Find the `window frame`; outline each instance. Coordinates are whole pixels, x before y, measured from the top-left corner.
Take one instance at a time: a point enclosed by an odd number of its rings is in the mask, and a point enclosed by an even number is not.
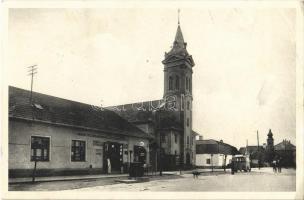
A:
[[[209,158],[206,159],[206,164],[210,164],[209,165],[211,164],[211,159]]]
[[[43,162],[50,162],[51,160],[51,136],[35,135],[30,135],[30,162],[36,162],[34,161]],[[41,138],[47,138],[49,143],[48,144],[48,152],[47,159],[43,160],[38,160],[32,159],[32,145],[33,147],[32,141],[32,137]]]
[[[173,83],[174,81],[172,76],[170,74],[168,82],[168,87],[169,91],[173,90]]]
[[[187,110],[190,110],[190,101],[187,101]]]
[[[180,79],[178,75],[176,75],[175,78],[175,89],[178,90],[180,89]]]
[[[77,139],[73,139],[71,140],[70,155],[70,161],[73,162],[86,162],[87,156],[87,141],[85,140]],[[77,141],[81,143],[82,141],[84,144],[84,158],[79,160],[75,160],[75,155],[72,155],[76,153],[73,153],[73,141],[77,142],[75,141]]]

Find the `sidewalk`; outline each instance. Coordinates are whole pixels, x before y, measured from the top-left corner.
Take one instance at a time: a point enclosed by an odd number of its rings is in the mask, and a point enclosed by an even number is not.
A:
[[[129,174],[101,174],[97,175],[86,175],[66,176],[55,176],[41,177],[37,177],[35,178],[35,182],[42,182],[61,181],[82,180],[102,179],[109,178],[114,178],[129,177]],[[9,184],[24,183],[31,183],[32,181],[32,177],[24,177],[22,178],[9,178]],[[211,169],[198,169],[196,170],[202,173],[201,175],[206,175],[217,174],[220,172],[224,173],[224,169],[215,169],[214,168],[213,173]],[[163,171],[162,173],[164,176],[169,175],[180,175],[180,171]],[[159,172],[155,172],[154,174],[149,173],[144,175],[149,177],[154,176],[159,176]],[[195,170],[188,170],[184,171],[181,171],[182,174],[193,174],[191,173]],[[229,168],[228,170],[227,168],[226,173],[230,173]]]
[[[87,175],[69,176],[55,176],[41,177],[37,177],[35,178],[35,182],[44,182],[59,181],[63,181],[80,180],[97,179],[110,178],[127,177],[130,175],[128,174],[101,174],[99,175]],[[9,178],[9,184],[20,183],[27,183],[32,182],[32,177],[25,177],[23,178]]]

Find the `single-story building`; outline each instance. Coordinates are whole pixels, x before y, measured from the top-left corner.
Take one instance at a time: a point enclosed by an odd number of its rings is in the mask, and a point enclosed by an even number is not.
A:
[[[104,173],[109,172],[110,167],[112,173],[119,173],[126,169],[130,162],[138,161],[149,164],[149,141],[153,137],[127,121],[114,112],[91,105],[34,92],[32,94],[32,102],[30,99],[30,91],[10,86],[9,91],[9,175],[11,177],[30,176],[33,171],[35,161],[37,161],[37,176],[78,174],[99,173]]]
[[[281,159],[282,163],[282,166],[287,167],[296,167],[296,146],[291,143],[290,140],[288,140],[284,139],[283,141],[274,146],[275,154],[275,158],[277,159]]]
[[[232,156],[238,154],[238,152],[236,148],[230,145],[225,143],[221,140],[222,141],[218,141],[211,139],[207,139],[209,140],[197,140],[196,143],[196,166],[200,168],[222,168],[226,167],[229,163],[231,163]]]

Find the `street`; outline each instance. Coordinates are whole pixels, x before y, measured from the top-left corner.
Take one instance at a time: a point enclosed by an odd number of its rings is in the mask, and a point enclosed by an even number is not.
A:
[[[197,180],[193,178],[192,174],[173,175],[159,176],[151,177],[149,182],[127,184],[125,183],[118,183],[114,180],[122,180],[127,178],[113,178],[90,180],[66,181],[43,182],[32,184],[14,184],[9,186],[11,191],[50,191],[63,190],[86,191],[163,191],[211,191],[286,191],[295,191],[296,182],[295,169],[283,169],[282,173],[273,173],[271,168],[263,168],[260,170],[254,169],[249,173],[236,173],[232,176],[227,170],[227,173],[206,173],[199,176]]]

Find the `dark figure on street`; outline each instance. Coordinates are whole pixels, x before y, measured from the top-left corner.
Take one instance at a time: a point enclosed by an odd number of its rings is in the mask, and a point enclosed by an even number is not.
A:
[[[235,162],[233,160],[231,163],[231,173],[233,176],[235,169]]]
[[[277,160],[278,172],[281,173],[282,167],[282,159],[280,158]]]
[[[192,172],[194,180],[196,178],[197,179],[200,174],[200,172],[199,172],[196,170]]]
[[[273,172],[276,173],[277,171],[277,161],[275,160],[274,159],[272,163],[273,167]]]

